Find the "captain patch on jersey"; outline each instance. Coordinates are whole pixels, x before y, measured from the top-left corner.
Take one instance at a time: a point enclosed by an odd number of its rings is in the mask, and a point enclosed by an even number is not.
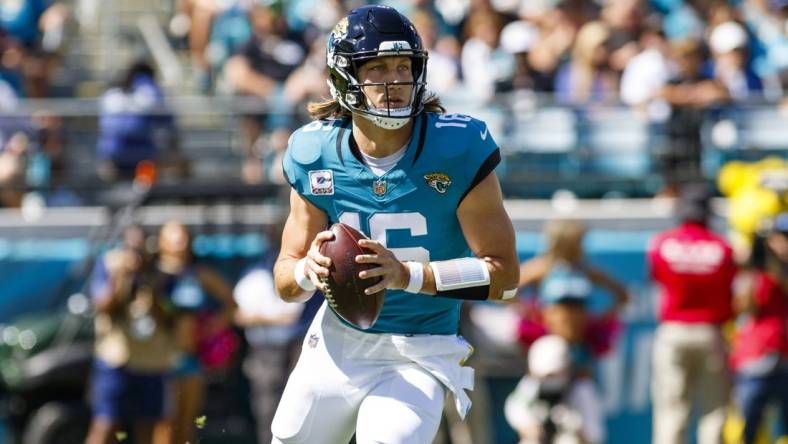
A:
[[[308,172],[312,196],[313,195],[334,195],[334,187],[333,174],[332,170],[317,170]]]

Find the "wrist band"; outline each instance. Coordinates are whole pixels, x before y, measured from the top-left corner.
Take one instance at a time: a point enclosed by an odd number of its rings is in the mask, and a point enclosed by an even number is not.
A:
[[[517,292],[517,288],[512,288],[514,289],[504,290],[502,293],[501,300],[508,300],[516,296]]]
[[[424,266],[421,262],[409,261],[405,263],[409,269],[409,281],[407,286],[403,291],[410,293],[418,293],[422,290],[424,278]]]
[[[298,286],[302,289],[306,291],[312,291],[316,290],[316,287],[305,273],[305,266],[307,258],[305,257],[297,261],[296,265],[294,269],[294,278]]]
[[[430,266],[433,272],[436,284],[436,289],[438,292],[454,290],[475,287],[488,286],[490,282],[489,272],[486,263],[483,259],[472,257],[466,257],[455,259],[430,262]]]

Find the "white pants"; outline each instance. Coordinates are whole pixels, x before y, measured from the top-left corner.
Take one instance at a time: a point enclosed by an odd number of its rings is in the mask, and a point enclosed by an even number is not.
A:
[[[272,424],[273,444],[346,444],[355,432],[357,444],[385,443],[390,444],[428,444],[432,442],[440,423],[446,391],[443,384],[459,379],[451,374],[455,368],[461,369],[460,362],[452,362],[453,358],[463,359],[470,353],[471,347],[457,336],[413,336],[362,333],[346,326],[324,305],[316,316],[305,338],[300,358],[289,379]],[[412,354],[402,350],[425,349],[424,345],[434,346],[436,339],[448,349],[464,350],[464,357],[454,353],[446,354],[445,365],[439,365],[445,372],[414,361]],[[441,354],[441,348],[433,349],[435,354]]]

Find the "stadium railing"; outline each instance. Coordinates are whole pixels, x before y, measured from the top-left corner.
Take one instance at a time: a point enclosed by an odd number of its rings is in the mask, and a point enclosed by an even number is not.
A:
[[[568,106],[555,103],[550,96],[532,96],[525,105],[520,94],[497,95],[495,102],[481,105],[450,100],[449,112],[464,112],[484,118],[502,149],[503,162],[498,171],[506,197],[514,198],[549,197],[557,190],[567,189],[582,197],[594,198],[608,195],[630,197],[649,197],[657,193],[664,182],[658,154],[672,144],[662,124],[649,121],[634,109],[618,104],[595,104],[587,106]],[[267,109],[262,100],[246,97],[226,97],[185,96],[168,99],[166,108],[157,111],[175,116],[178,131],[180,152],[192,163],[192,176],[184,184],[241,183],[241,164],[247,154],[244,146],[241,117],[253,115],[282,114],[296,125],[305,121],[306,117]],[[60,187],[76,191],[84,204],[100,204],[102,192],[117,185],[100,181],[95,171],[98,120],[101,113],[98,99],[51,99],[21,101],[16,110],[0,113],[0,129],[6,141],[12,128],[21,126],[35,138],[30,116],[45,114],[59,116],[63,121],[65,164]],[[788,117],[773,103],[749,103],[708,111],[701,129],[703,175],[697,179],[713,180],[722,164],[731,159],[755,160],[771,154],[785,157],[788,152]],[[28,183],[27,187],[49,192],[54,184]]]

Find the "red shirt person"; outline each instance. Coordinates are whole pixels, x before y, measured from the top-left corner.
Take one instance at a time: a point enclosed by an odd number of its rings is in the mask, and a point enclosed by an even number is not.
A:
[[[748,265],[736,278],[735,305],[740,314],[730,360],[735,377],[734,393],[737,406],[744,420],[744,426],[740,440],[743,444],[755,443],[765,408],[772,403],[780,404],[782,431],[788,424],[788,267],[788,212],[776,217],[770,230],[756,233]]]
[[[657,235],[649,245],[648,257],[651,268],[651,277],[660,288],[659,315],[660,322],[654,342],[652,391],[653,403],[653,444],[670,444],[684,442],[689,419],[694,403],[700,415],[697,442],[701,444],[721,442],[729,389],[724,340],[720,326],[732,317],[732,283],[736,268],[731,247],[723,238],[712,231],[708,226],[710,193],[706,185],[689,185],[684,187],[676,207],[679,225]]]

